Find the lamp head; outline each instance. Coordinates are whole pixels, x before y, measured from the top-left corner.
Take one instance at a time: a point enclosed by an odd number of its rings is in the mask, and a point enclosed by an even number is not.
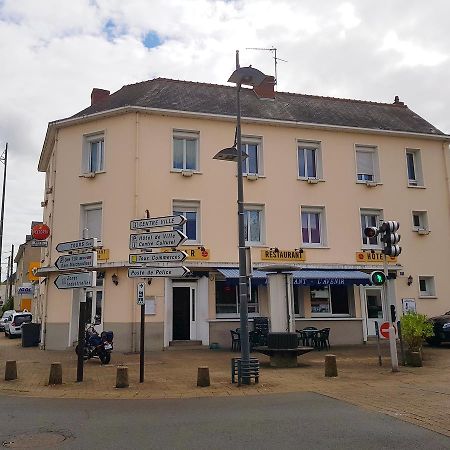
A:
[[[241,67],[235,70],[230,77],[228,81],[237,84],[247,85],[253,87],[261,85],[267,77],[264,73],[250,66],[246,67]]]
[[[238,158],[238,151],[236,147],[230,147],[220,150],[213,158],[213,159],[220,160],[232,161],[237,162]],[[241,155],[242,153],[242,159],[248,158],[248,154],[242,150]]]

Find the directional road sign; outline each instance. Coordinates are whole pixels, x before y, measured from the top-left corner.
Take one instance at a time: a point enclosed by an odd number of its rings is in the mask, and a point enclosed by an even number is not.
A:
[[[32,247],[47,247],[48,245],[48,241],[44,240],[40,240],[32,239],[31,244]]]
[[[133,278],[139,278],[162,277],[172,277],[176,278],[184,276],[190,272],[187,268],[183,266],[177,267],[163,267],[159,268],[155,267],[132,267],[128,269],[128,277]]]
[[[130,223],[130,229],[132,230],[147,229],[155,227],[173,226],[177,226],[182,225],[186,222],[186,218],[181,215],[177,215],[173,216],[169,216],[152,218],[144,219],[132,220]]]
[[[140,282],[140,283],[137,284],[137,304],[140,305],[144,305],[145,303],[145,283]]]
[[[83,272],[68,274],[60,275],[55,279],[54,283],[58,289],[71,289],[78,288],[91,287],[95,286],[96,280],[96,271],[90,272]]]
[[[142,249],[151,248],[159,248],[168,247],[172,248],[176,247],[182,243],[187,239],[187,236],[178,230],[162,232],[154,232],[138,234],[131,234],[129,248],[133,249],[144,248]]]
[[[65,255],[59,256],[55,262],[55,266],[60,270],[70,269],[77,268],[88,268],[94,266],[94,252],[90,252],[88,253],[82,253],[69,255]]]
[[[181,262],[185,260],[188,256],[186,252],[177,250],[172,252],[155,253],[151,253],[129,254],[129,264],[139,264],[162,263]]]
[[[88,238],[90,239],[86,239],[80,240],[61,243],[60,243],[56,246],[56,250],[59,252],[66,252],[76,250],[83,250],[90,249],[94,248],[97,244],[97,239],[95,238]]]

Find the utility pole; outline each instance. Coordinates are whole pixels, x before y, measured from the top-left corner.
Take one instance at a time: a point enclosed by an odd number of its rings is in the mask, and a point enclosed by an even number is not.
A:
[[[10,260],[11,258],[10,269],[10,274],[9,279],[10,277],[9,292],[9,297],[7,298],[11,298],[12,296],[12,292],[13,282],[12,278],[13,274],[14,262],[14,245],[12,245],[11,253]]]
[[[0,163],[1,161],[4,165],[4,173],[3,178],[2,197],[1,208],[0,219],[0,256],[2,253],[3,234],[4,222],[4,214],[5,192],[6,185],[7,163],[7,159],[8,143],[6,143],[5,149],[3,153],[0,157]]]

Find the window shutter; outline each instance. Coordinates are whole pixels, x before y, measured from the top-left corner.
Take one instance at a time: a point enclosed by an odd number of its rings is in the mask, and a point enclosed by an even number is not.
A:
[[[88,234],[89,238],[97,238],[101,241],[101,236],[102,214],[102,209],[87,209],[86,212],[86,220],[85,227],[88,228]]]
[[[358,151],[356,152],[357,160],[357,173],[360,174],[367,174],[374,175],[373,158],[373,154],[372,152],[362,151]]]

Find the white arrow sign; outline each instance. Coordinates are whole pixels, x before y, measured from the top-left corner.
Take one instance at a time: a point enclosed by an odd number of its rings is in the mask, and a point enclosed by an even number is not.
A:
[[[55,279],[54,283],[58,289],[70,289],[87,287],[91,287],[95,286],[96,282],[96,272],[94,271],[92,272],[83,272],[70,274],[60,275]]]
[[[141,264],[171,262],[181,262],[185,260],[188,256],[186,252],[177,250],[172,252],[153,253],[129,254],[129,264]]]
[[[56,246],[56,250],[59,252],[66,252],[74,250],[80,250],[91,249],[97,246],[97,239],[95,238],[88,238],[90,239],[86,239],[80,240],[61,243],[60,243]]]
[[[60,270],[66,269],[81,268],[88,268],[94,266],[94,258],[95,252],[91,252],[87,253],[82,253],[78,254],[68,255],[59,256],[55,262],[55,266]]]
[[[144,305],[145,303],[145,283],[141,283],[143,282],[137,284],[137,304],[140,305]]]
[[[186,218],[181,215],[177,215],[173,216],[169,216],[135,220],[130,221],[130,230],[147,229],[155,227],[173,226],[177,226],[182,225],[186,222]]]
[[[185,266],[180,266],[178,267],[164,267],[160,268],[152,267],[144,267],[140,268],[136,267],[130,268],[128,270],[128,277],[133,278],[138,278],[161,277],[176,277],[174,278],[182,277],[191,272]]]
[[[187,239],[187,236],[178,230],[162,232],[154,232],[138,234],[131,234],[129,248],[131,249],[144,248],[159,248],[168,247],[172,248],[176,247],[182,243]]]

